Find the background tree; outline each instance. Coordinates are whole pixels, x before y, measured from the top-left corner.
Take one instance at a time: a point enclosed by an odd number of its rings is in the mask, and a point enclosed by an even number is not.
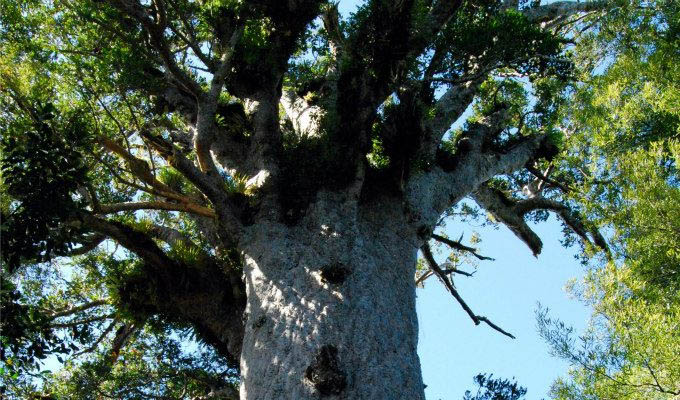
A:
[[[526,388],[518,386],[517,382],[511,382],[510,380],[499,378],[494,379],[492,374],[488,375],[484,374],[479,374],[474,377],[474,381],[478,386],[478,387],[473,397],[472,392],[467,390],[462,400],[519,400],[523,398],[527,392]]]
[[[368,1],[347,19],[340,18],[335,4],[316,0],[289,1],[169,0],[54,1],[2,1],[0,19],[3,148],[2,263],[11,276],[3,301],[16,332],[3,329],[6,378],[25,376],[48,353],[70,358],[62,376],[47,377],[46,395],[72,389],[83,396],[156,397],[233,397],[229,379],[238,369],[241,399],[292,398],[424,398],[416,347],[415,282],[417,249],[425,256],[417,279],[435,274],[475,322],[513,336],[466,305],[449,277],[460,272],[455,263],[439,266],[432,255],[430,240],[448,245],[456,252],[484,258],[472,247],[433,232],[446,216],[476,211],[460,201],[469,197],[495,221],[506,225],[538,256],[543,245],[526,220],[543,220],[554,211],[590,252],[608,247],[594,225],[579,216],[584,207],[569,195],[584,180],[577,165],[563,162],[559,152],[578,158],[560,108],[574,81],[570,49],[590,19],[621,5],[612,1],[522,4],[512,1]],[[223,361],[209,367],[190,357],[181,362],[181,373],[168,370],[167,354],[183,358],[181,346],[168,339],[188,331]],[[472,112],[460,129],[449,129],[468,109]],[[30,382],[10,390],[30,390]]]
[[[571,379],[559,379],[553,387],[554,397],[561,399],[675,399],[680,395],[679,338],[680,305],[678,298],[679,271],[678,246],[680,193],[678,189],[678,176],[680,117],[677,106],[680,93],[677,88],[680,12],[677,2],[655,0],[642,8],[625,6],[603,18],[601,28],[588,34],[581,42],[582,72],[587,76],[598,70],[577,93],[570,108],[576,149],[588,149],[588,157],[574,153],[570,162],[581,166],[585,184],[575,197],[587,209],[587,213],[612,231],[611,244],[617,261],[590,273],[583,284],[574,288],[575,293],[584,301],[592,305],[595,311],[590,330],[579,339],[575,339],[571,330],[543,313],[538,316],[542,334],[552,346],[554,352],[572,363]]]

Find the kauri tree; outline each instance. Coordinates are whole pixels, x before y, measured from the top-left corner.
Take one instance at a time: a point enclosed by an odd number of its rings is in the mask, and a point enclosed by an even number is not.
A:
[[[456,264],[437,265],[429,241],[450,245],[455,254],[484,258],[472,247],[433,232],[445,220],[459,222],[484,209],[491,220],[505,225],[538,256],[543,244],[529,224],[555,212],[565,224],[568,242],[578,237],[587,252],[608,255],[607,244],[570,193],[589,178],[571,161],[579,155],[566,146],[572,136],[562,107],[579,84],[574,47],[605,11],[619,12],[645,5],[626,1],[525,3],[514,0],[367,0],[348,16],[341,16],[335,3],[316,0],[1,0],[0,7],[0,127],[2,131],[2,263],[7,277],[2,284],[3,374],[16,382],[13,395],[27,397],[37,362],[50,354],[66,361],[63,374],[44,384],[43,396],[97,398],[379,399],[424,399],[424,390],[417,353],[416,281],[436,275],[475,322],[511,335],[467,306],[450,280]],[[185,350],[186,334],[199,341],[206,355]]]

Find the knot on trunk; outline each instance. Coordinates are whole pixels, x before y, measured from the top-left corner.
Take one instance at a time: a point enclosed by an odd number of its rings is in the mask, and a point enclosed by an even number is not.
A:
[[[319,351],[314,360],[306,370],[305,377],[312,382],[322,396],[336,395],[342,392],[345,388],[347,384],[346,375],[338,366],[337,349],[334,345],[324,345]]]
[[[341,263],[332,263],[322,267],[320,270],[322,281],[332,284],[342,284],[346,279],[346,277],[352,272]]]

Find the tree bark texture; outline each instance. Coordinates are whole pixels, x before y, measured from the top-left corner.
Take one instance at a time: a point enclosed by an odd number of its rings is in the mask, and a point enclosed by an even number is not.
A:
[[[258,223],[250,228],[244,238],[247,302],[245,332],[241,360],[241,400],[294,399],[425,399],[417,351],[417,325],[414,276],[418,244],[417,235],[405,230],[404,212],[398,201],[385,200],[376,205],[358,210],[336,195],[321,193],[299,223],[291,227],[274,222]]]

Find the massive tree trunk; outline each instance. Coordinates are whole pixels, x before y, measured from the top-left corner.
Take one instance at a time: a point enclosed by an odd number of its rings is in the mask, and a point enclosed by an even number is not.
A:
[[[299,222],[292,227],[275,222],[259,223],[249,228],[242,242],[245,255],[245,277],[248,301],[246,310],[247,318],[241,360],[241,399],[318,399],[322,397],[337,399],[425,399],[417,351],[417,322],[415,304],[414,270],[418,245],[417,235],[407,230],[402,205],[396,200],[379,201],[358,209],[334,195],[321,192]]]

